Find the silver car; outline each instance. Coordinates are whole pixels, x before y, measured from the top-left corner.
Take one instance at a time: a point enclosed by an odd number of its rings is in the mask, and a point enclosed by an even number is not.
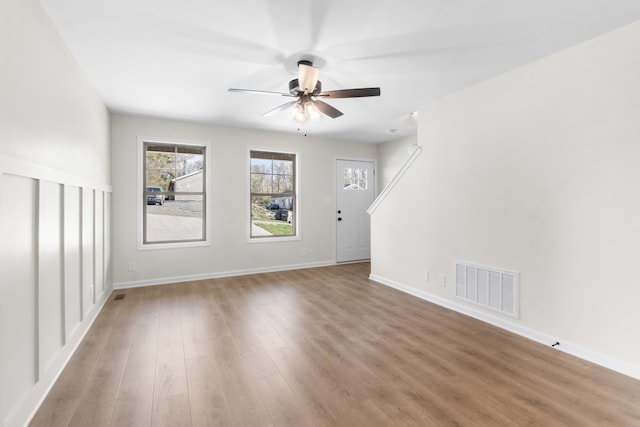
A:
[[[160,194],[147,194],[147,204],[150,205],[162,205],[164,204],[165,196]],[[153,186],[147,186],[146,189],[147,193],[162,192],[164,191],[161,187]]]

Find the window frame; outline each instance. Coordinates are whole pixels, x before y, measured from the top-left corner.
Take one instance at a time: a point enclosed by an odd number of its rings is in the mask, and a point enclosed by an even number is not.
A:
[[[210,232],[211,226],[211,211],[210,206],[212,197],[210,189],[211,161],[211,145],[210,141],[202,140],[189,140],[170,138],[148,137],[137,137],[137,170],[136,195],[137,217],[137,246],[138,250],[147,250],[194,247],[211,246]],[[204,147],[203,188],[202,194],[203,200],[203,215],[202,220],[204,224],[204,240],[187,240],[160,242],[145,242],[144,237],[145,217],[147,208],[145,175],[146,171],[146,166],[145,145],[150,143],[156,145],[179,146],[191,146]]]
[[[300,179],[300,173],[299,169],[300,161],[300,153],[296,151],[292,151],[281,149],[276,149],[261,147],[247,147],[247,170],[246,174],[247,184],[246,186],[247,190],[246,202],[247,210],[246,218],[248,219],[247,238],[247,243],[269,243],[301,240],[301,221],[300,208],[301,204]],[[295,234],[291,235],[252,236],[252,209],[251,202],[253,194],[251,190],[251,167],[252,151],[288,155],[294,155],[293,168],[293,203],[294,228]]]

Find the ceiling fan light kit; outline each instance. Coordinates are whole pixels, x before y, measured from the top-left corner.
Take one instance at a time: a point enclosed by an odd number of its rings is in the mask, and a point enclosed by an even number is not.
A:
[[[292,118],[299,123],[303,123],[309,120],[316,122],[320,120],[321,116],[320,112],[313,102],[307,102],[298,102],[292,111]]]
[[[308,120],[319,121],[322,113],[334,119],[344,114],[334,107],[317,98],[347,98],[380,96],[380,87],[337,90],[322,92],[322,83],[318,80],[319,69],[313,66],[312,62],[308,60],[299,60],[298,65],[298,78],[289,81],[289,93],[274,92],[257,90],[229,88],[229,92],[295,97],[297,100],[288,102],[264,113],[262,117],[269,117],[292,107],[292,117],[295,121],[303,123]]]

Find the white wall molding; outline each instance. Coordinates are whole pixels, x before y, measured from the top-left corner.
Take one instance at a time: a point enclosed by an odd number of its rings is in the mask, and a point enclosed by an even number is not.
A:
[[[574,344],[557,337],[553,337],[544,333],[520,326],[516,323],[503,319],[475,309],[431,294],[377,275],[371,274],[369,278],[378,283],[401,291],[424,300],[457,312],[508,331],[544,345],[550,346],[554,343],[560,342],[556,349],[630,377],[640,380],[640,365],[631,364]]]
[[[0,173],[33,178],[39,180],[47,181],[67,185],[71,185],[79,187],[87,187],[102,192],[111,193],[112,189],[111,185],[97,182],[72,174],[33,162],[15,157],[0,154]]]
[[[4,389],[0,422],[1,426],[21,426],[28,423],[61,373],[108,298],[112,288],[106,277],[106,266],[110,265],[110,204],[102,203],[110,194],[110,187],[35,163],[0,154],[0,227],[4,245],[0,247],[0,269],[6,272],[7,286],[0,287],[0,324],[12,325],[11,329],[0,328],[0,345],[8,351],[0,362],[0,372],[7,381],[1,384],[12,389]],[[82,193],[94,195],[82,203]],[[91,271],[91,276],[82,274]],[[91,295],[91,299],[81,297]]]
[[[202,280],[249,275],[274,272],[331,266],[336,264],[335,260],[310,263],[286,265],[281,266],[256,268],[209,273],[152,279],[136,281],[122,282],[113,283],[113,289],[123,289],[139,287],[151,286]]]

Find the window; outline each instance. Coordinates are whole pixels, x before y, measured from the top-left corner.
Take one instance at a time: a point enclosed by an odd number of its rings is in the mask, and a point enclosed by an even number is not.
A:
[[[348,191],[352,190],[359,191],[364,191],[368,190],[368,169],[350,168],[345,168],[343,173],[344,181],[344,189]]]
[[[207,205],[207,144],[177,143],[158,141],[141,141],[143,165],[140,183],[142,196],[140,201],[142,216],[141,226],[142,230],[142,246],[148,245],[202,243],[207,241],[206,209]]]
[[[250,237],[257,239],[279,237],[291,237],[297,235],[296,216],[297,205],[296,184],[296,154],[287,153],[250,150]]]

